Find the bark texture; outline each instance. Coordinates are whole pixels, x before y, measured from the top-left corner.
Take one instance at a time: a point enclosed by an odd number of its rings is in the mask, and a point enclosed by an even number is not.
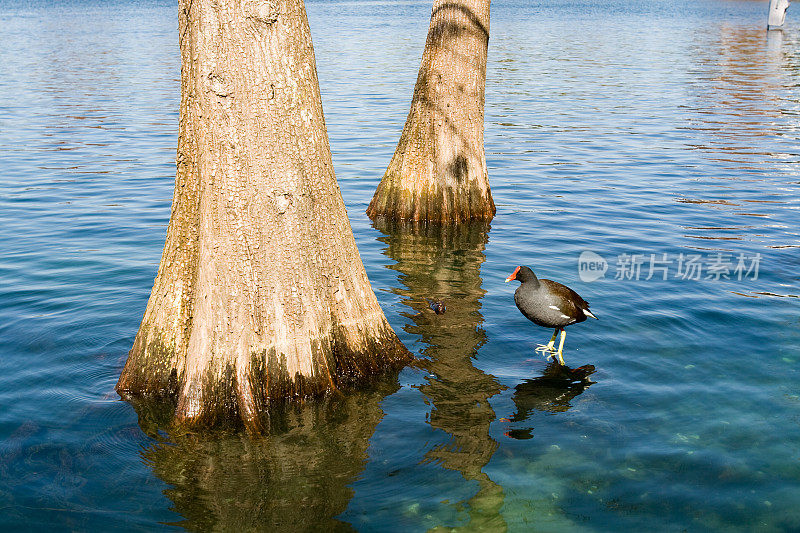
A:
[[[484,150],[484,112],[486,65],[489,33],[490,0],[435,0],[429,30],[409,114],[395,153],[367,210],[371,218],[382,216],[398,219],[447,223],[473,219],[488,220],[494,217],[495,209],[489,185]]]
[[[213,424],[219,418],[239,417],[252,426],[269,400],[321,393],[401,364],[411,358],[388,324],[372,290],[361,262],[334,173],[322,108],[310,32],[302,0],[180,0],[179,34],[182,64],[177,173],[171,217],[162,258],[146,312],[116,389],[123,395],[152,394],[177,396],[176,420]]]

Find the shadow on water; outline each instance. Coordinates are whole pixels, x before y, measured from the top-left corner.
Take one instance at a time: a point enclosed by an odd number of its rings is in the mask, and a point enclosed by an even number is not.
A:
[[[387,245],[384,253],[397,263],[389,267],[399,272],[403,287],[395,290],[411,310],[406,316],[413,321],[404,328],[407,332],[419,336],[426,345],[418,365],[428,373],[427,382],[419,387],[432,405],[429,420],[431,426],[445,432],[449,438],[445,443],[433,447],[427,451],[423,460],[461,473],[466,480],[478,482],[478,492],[467,502],[469,521],[464,527],[501,531],[507,529],[500,512],[504,499],[503,489],[482,471],[498,447],[489,432],[495,414],[488,400],[504,388],[495,377],[475,367],[473,361],[479,349],[486,341],[486,333],[482,328],[481,299],[485,295],[479,269],[485,260],[484,250],[488,237],[489,223],[469,223],[457,228],[394,222],[378,219],[374,226],[385,235],[379,239]],[[442,301],[446,309],[444,313],[437,315],[429,301]]]
[[[589,376],[595,371],[594,365],[585,365],[574,369],[551,362],[541,376],[532,379],[528,379],[515,386],[515,391],[512,397],[517,412],[507,419],[511,423],[526,422],[536,412],[557,413],[567,411],[572,407],[571,400],[582,393],[595,382],[589,380]],[[533,427],[508,429],[506,436],[516,439],[528,439],[532,438]]]
[[[368,443],[383,415],[381,400],[399,389],[395,374],[374,383],[369,389],[331,396],[297,405],[286,403],[268,412],[270,433],[257,438],[240,431],[221,431],[201,433],[183,433],[174,430],[160,431],[169,413],[161,413],[150,405],[136,405],[142,429],[157,441],[142,451],[142,457],[160,479],[171,486],[163,492],[173,503],[172,510],[183,516],[184,520],[173,524],[191,531],[353,531],[350,525],[334,518],[346,508],[354,493],[349,485],[355,481],[366,465]]]

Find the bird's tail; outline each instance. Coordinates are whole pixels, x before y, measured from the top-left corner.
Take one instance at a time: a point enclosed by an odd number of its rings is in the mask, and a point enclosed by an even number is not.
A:
[[[590,317],[599,320],[592,312],[587,309],[582,309],[583,313],[588,317]]]

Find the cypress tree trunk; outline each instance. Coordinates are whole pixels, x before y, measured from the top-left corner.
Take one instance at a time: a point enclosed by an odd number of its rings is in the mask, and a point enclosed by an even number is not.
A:
[[[116,389],[123,395],[163,394],[177,396],[176,420],[209,424],[236,416],[252,427],[269,400],[322,393],[407,361],[411,357],[387,323],[364,271],[333,170],[308,24],[302,0],[180,0],[179,34],[182,65],[177,173],[171,218],[158,273],[143,320]]]
[[[491,220],[495,212],[487,175],[483,135],[486,65],[489,31],[490,0],[435,0],[428,34],[409,114],[395,153],[367,210],[368,216],[446,223],[472,219]]]

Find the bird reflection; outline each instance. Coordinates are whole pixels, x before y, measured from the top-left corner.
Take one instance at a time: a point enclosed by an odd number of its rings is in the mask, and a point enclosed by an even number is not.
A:
[[[574,369],[552,362],[546,368],[541,376],[526,380],[516,386],[512,399],[516,407],[516,413],[504,420],[513,423],[526,422],[537,411],[553,413],[568,411],[572,406],[570,401],[582,393],[595,382],[589,380],[589,376],[595,371],[594,365],[585,365]],[[532,438],[532,427],[509,429],[505,434],[509,437],[517,439],[527,439]]]
[[[482,471],[497,448],[497,443],[489,434],[490,425],[496,416],[488,400],[503,389],[496,378],[475,367],[472,360],[486,340],[486,334],[482,328],[481,299],[485,293],[480,275],[480,266],[485,260],[484,250],[488,237],[489,225],[485,223],[469,223],[456,228],[387,221],[379,219],[374,224],[385,235],[380,240],[388,246],[384,253],[396,263],[388,268],[398,270],[403,287],[394,290],[412,310],[406,314],[412,321],[404,330],[420,337],[426,345],[420,365],[428,374],[427,383],[419,387],[432,404],[429,421],[430,425],[447,433],[449,440],[428,450],[423,460],[461,473],[465,479],[478,481],[478,491],[468,502],[470,521],[468,527],[499,531],[505,530],[506,526],[499,511],[503,504],[503,490]]]
[[[171,487],[163,492],[173,503],[172,510],[183,516],[184,520],[174,524],[190,531],[353,531],[350,525],[334,518],[345,510],[354,493],[350,486],[358,477],[366,464],[368,442],[384,414],[379,403],[398,389],[397,375],[385,377],[369,389],[296,404],[284,403],[273,407],[267,414],[269,431],[265,435],[255,436],[238,431],[220,431],[201,433],[183,433],[173,428],[162,432],[158,413],[150,410],[152,406],[143,404],[136,405],[142,429],[157,441],[141,452],[144,460],[158,477]]]

